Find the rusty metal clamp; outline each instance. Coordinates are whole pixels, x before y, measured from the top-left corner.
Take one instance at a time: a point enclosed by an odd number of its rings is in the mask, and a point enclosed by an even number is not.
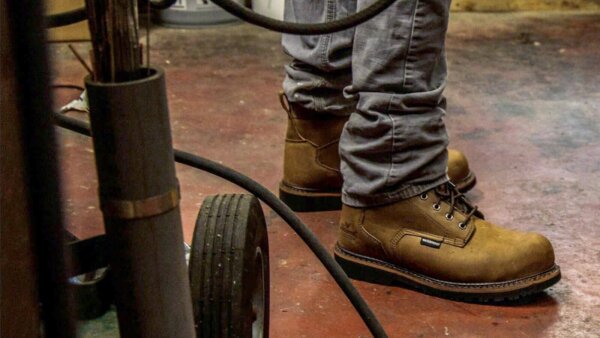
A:
[[[179,206],[180,196],[179,185],[166,193],[139,200],[102,200],[101,207],[103,214],[108,217],[123,219],[138,219],[150,217],[165,213]]]

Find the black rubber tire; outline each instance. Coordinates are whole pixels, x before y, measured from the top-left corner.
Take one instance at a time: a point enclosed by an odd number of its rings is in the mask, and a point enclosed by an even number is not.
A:
[[[268,337],[269,327],[269,263],[267,229],[261,206],[256,197],[246,194],[226,194],[207,197],[201,207],[194,232],[189,263],[189,275],[197,337]],[[253,331],[253,324],[262,326],[262,334]],[[262,297],[262,305],[255,305],[261,303],[256,297]],[[256,308],[262,308],[262,317],[260,311]]]

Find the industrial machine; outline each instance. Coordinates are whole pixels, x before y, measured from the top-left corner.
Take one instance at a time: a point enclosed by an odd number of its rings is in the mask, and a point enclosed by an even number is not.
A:
[[[3,96],[14,93],[2,116],[3,142],[23,175],[3,182],[3,190],[22,192],[13,200],[3,199],[3,211],[9,203],[19,205],[5,220],[30,230],[31,235],[21,249],[32,263],[18,276],[27,276],[30,283],[3,283],[3,298],[7,287],[26,289],[23,310],[22,321],[6,327],[3,313],[2,337],[38,336],[40,326],[45,337],[75,337],[73,292],[77,295],[80,318],[91,318],[103,313],[112,300],[116,304],[121,335],[127,337],[267,337],[269,330],[269,252],[265,220],[259,200],[268,205],[284,219],[317,256],[353,304],[375,337],[385,337],[382,326],[327,250],[293,212],[268,190],[246,176],[207,159],[172,148],[163,70],[143,64],[135,22],[137,14],[127,9],[118,13],[119,5],[134,1],[87,1],[87,7],[41,19],[40,2],[28,0],[18,2],[2,0],[3,76]],[[65,237],[60,208],[60,186],[57,173],[53,124],[93,137],[99,185],[99,197],[107,234],[83,240]],[[94,48],[94,73],[85,79],[90,111],[90,124],[50,111],[48,88],[48,63],[42,28],[66,25],[89,18]],[[223,194],[206,198],[200,209],[186,265],[179,207],[179,188],[173,160],[214,174],[241,186],[252,194]],[[216,4],[241,19],[266,28],[290,34],[323,34],[343,30],[365,21],[387,8],[394,0],[379,0],[364,10],[340,20],[316,24],[288,23],[261,16],[231,0],[212,0]],[[160,2],[140,2],[140,8],[167,9],[175,0],[165,0]],[[3,240],[23,238],[23,233],[3,230]],[[37,301],[41,304],[41,314],[37,310]]]

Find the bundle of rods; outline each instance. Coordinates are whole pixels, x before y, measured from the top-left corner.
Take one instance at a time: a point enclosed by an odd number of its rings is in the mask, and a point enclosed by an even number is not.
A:
[[[121,82],[139,79],[141,75],[140,71],[142,63],[142,50],[138,37],[139,23],[137,0],[86,0],[86,4],[89,26],[93,44],[92,60],[95,82]]]

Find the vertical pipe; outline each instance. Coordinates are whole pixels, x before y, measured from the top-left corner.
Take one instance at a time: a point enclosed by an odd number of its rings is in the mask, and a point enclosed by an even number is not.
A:
[[[194,329],[190,292],[185,262],[177,182],[174,161],[163,70],[151,70],[151,75],[138,80],[118,83],[101,83],[86,79],[90,109],[90,114],[99,185],[99,194],[104,217],[116,292],[115,296],[121,335],[125,337],[194,337]]]
[[[6,10],[12,61],[17,81],[13,92],[5,92],[6,88],[2,88],[3,94],[16,96],[19,112],[15,117],[13,128],[19,128],[18,132],[22,138],[24,174],[29,207],[28,211],[33,233],[37,270],[37,281],[42,310],[45,335],[49,337],[75,337],[76,333],[74,324],[71,298],[69,294],[63,232],[55,138],[52,118],[49,91],[49,68],[47,62],[46,43],[42,9],[42,2],[34,0],[4,1],[2,12]],[[2,47],[6,48],[3,40]],[[2,119],[6,118],[3,113]]]

